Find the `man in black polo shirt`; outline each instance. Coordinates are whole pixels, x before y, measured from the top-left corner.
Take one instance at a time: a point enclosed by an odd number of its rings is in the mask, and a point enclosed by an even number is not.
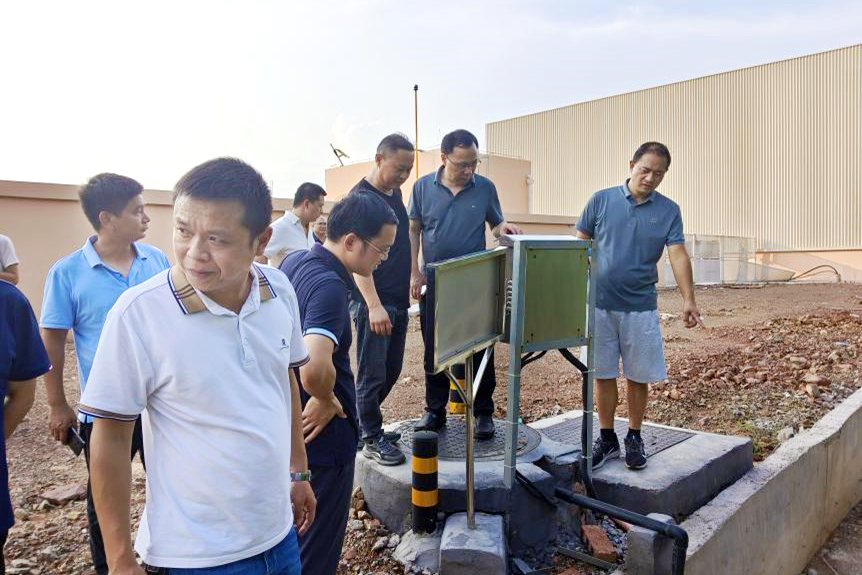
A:
[[[304,536],[299,536],[303,575],[334,575],[341,553],[351,494],[358,432],[356,417],[356,395],[349,357],[352,338],[348,304],[349,293],[354,287],[353,274],[368,276],[388,254],[395,240],[398,219],[384,201],[375,194],[350,194],[333,208],[329,218],[325,242],[287,256],[280,266],[294,286],[299,304],[304,340],[311,360],[299,369],[300,393],[303,406],[303,426],[313,489],[318,502],[316,519]]]
[[[410,244],[408,232],[408,219],[400,188],[409,176],[413,166],[415,149],[405,135],[395,133],[385,137],[377,147],[374,167],[370,175],[362,179],[350,193],[369,193],[382,198],[398,217],[397,233],[390,252],[371,276],[353,275],[359,292],[352,292],[350,311],[356,327],[358,369],[356,383],[358,415],[363,444],[363,455],[385,465],[397,465],[405,461],[405,455],[393,444],[399,437],[395,434],[384,434],[382,430],[383,420],[380,407],[400,375],[403,362],[408,322],[410,274]]]
[[[505,234],[521,234],[520,228],[505,221],[495,186],[491,181],[475,172],[479,162],[478,142],[475,136],[467,130],[456,130],[444,136],[441,146],[442,167],[421,178],[414,184],[409,211],[409,231],[411,246],[411,290],[413,297],[420,300],[420,322],[425,344],[426,412],[415,429],[438,430],[445,426],[449,383],[444,373],[433,374],[433,351],[426,336],[426,329],[433,329],[426,322],[425,298],[420,296],[422,287],[427,280],[418,258],[421,239],[423,260],[427,264],[485,250],[485,222],[489,224],[495,237]],[[493,414],[494,408],[492,396],[496,383],[492,354],[490,364],[483,377],[474,405],[477,439],[491,439],[494,434]],[[478,370],[481,357],[478,353],[474,358],[474,370]]]

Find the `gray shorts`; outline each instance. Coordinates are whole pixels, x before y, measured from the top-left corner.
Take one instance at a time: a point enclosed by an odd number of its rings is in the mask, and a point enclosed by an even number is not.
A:
[[[619,375],[619,363],[622,358],[624,376],[633,382],[648,383],[666,380],[667,376],[659,318],[657,310],[638,312],[627,312],[595,309],[595,378],[600,379],[616,379]]]

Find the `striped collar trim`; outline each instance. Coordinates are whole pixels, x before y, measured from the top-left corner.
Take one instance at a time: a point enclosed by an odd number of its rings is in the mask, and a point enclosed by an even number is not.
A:
[[[191,285],[183,271],[178,265],[174,265],[167,277],[174,297],[183,313],[187,315],[207,310],[206,306],[198,293]],[[277,295],[265,274],[259,266],[253,265],[252,267],[256,275],[260,301],[262,302],[274,299]]]

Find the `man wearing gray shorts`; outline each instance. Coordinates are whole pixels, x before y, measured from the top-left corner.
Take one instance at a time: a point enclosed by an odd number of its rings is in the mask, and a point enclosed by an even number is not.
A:
[[[577,236],[582,239],[594,238],[596,249],[593,278],[596,283],[595,355],[596,399],[600,425],[600,436],[593,447],[593,470],[620,454],[619,441],[614,431],[614,417],[618,400],[617,379],[621,357],[627,384],[629,430],[625,440],[627,466],[635,470],[646,466],[647,461],[641,434],[641,427],[647,403],[649,383],[664,380],[667,376],[657,309],[656,283],[658,279],[656,266],[666,246],[676,282],[684,299],[683,320],[687,328],[702,324],[695,300],[691,265],[686,249],[679,206],[656,190],[672,162],[668,148],[659,142],[646,142],[636,150],[630,164],[630,177],[621,185],[596,192],[588,202],[577,224]]]

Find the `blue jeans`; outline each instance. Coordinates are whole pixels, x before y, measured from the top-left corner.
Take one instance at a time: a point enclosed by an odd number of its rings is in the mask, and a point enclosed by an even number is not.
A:
[[[278,544],[269,550],[254,556],[224,565],[204,568],[163,568],[153,571],[151,567],[147,569],[148,573],[158,573],[162,575],[301,575],[301,566],[296,529],[291,529],[287,536]]]
[[[382,433],[383,419],[380,406],[389,394],[401,374],[404,357],[408,323],[408,310],[399,310],[391,306],[384,306],[392,323],[392,333],[388,336],[377,335],[371,330],[367,307],[364,303],[353,300],[349,306],[356,330],[356,350],[358,367],[356,381],[356,389],[358,416],[362,439],[370,440]]]

